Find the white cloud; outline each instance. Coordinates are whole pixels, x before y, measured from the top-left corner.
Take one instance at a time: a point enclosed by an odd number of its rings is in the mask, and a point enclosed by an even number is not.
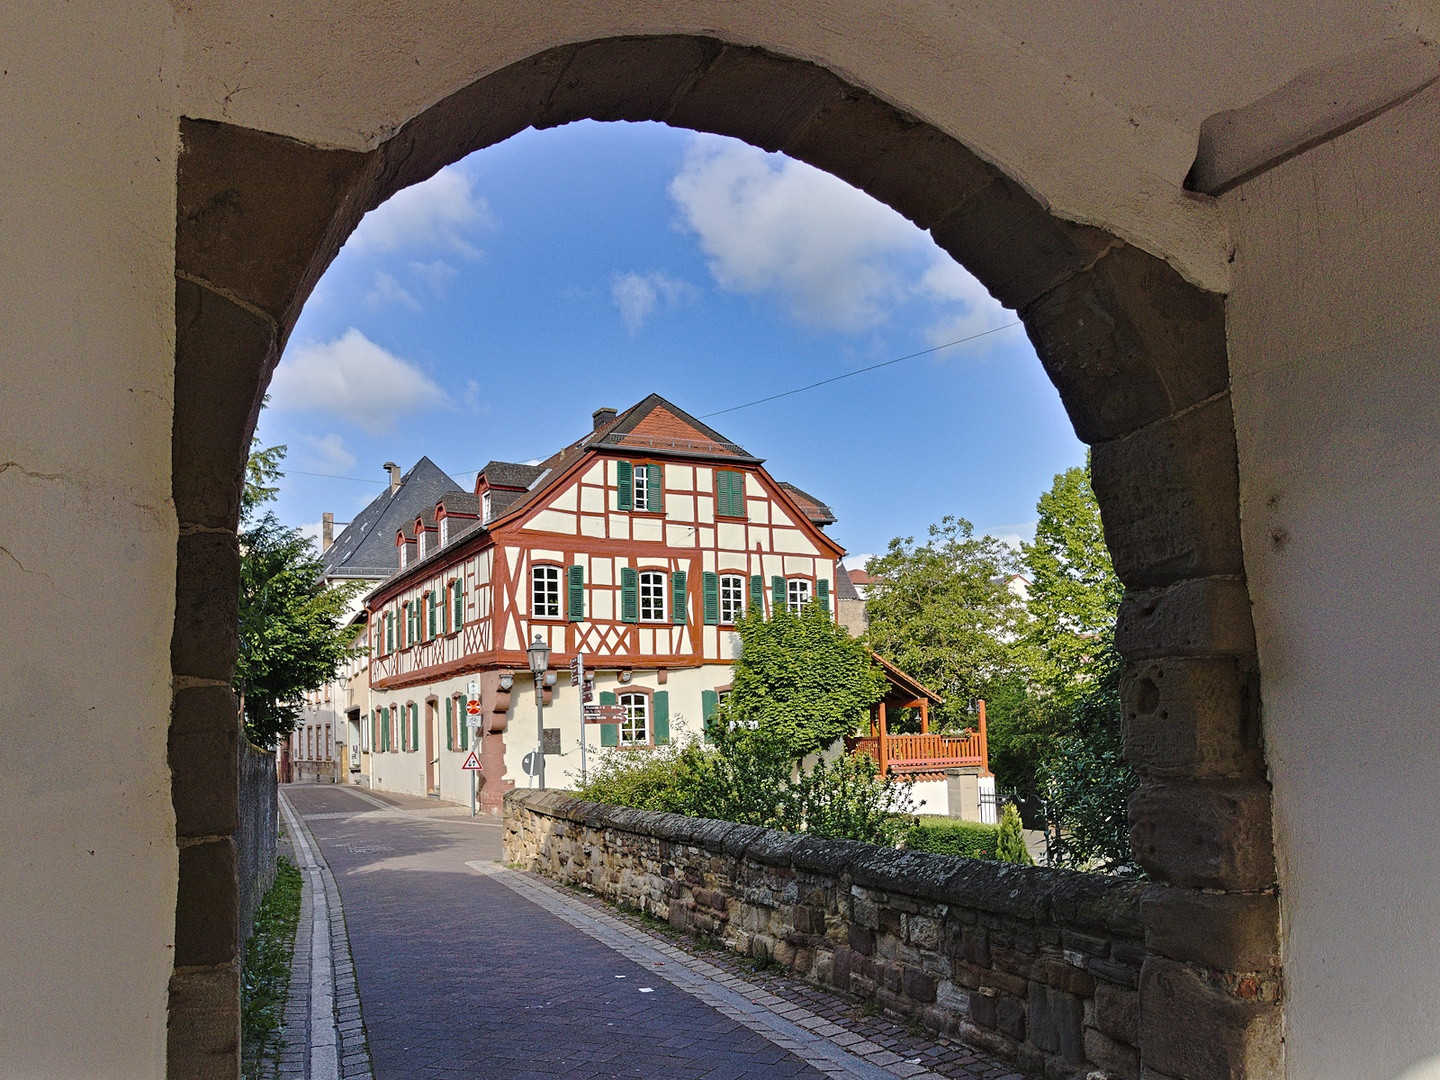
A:
[[[441,258],[429,263],[413,261],[409,264],[410,270],[424,281],[436,296],[443,299],[449,282],[460,272]]]
[[[616,274],[612,281],[611,295],[629,331],[633,334],[642,326],[661,298],[671,307],[681,299],[695,294],[697,290],[687,282],[671,277],[662,271],[641,275],[633,271],[622,274]]]
[[[377,309],[392,303],[398,303],[415,311],[421,310],[421,305],[408,291],[404,289],[391,274],[377,270],[372,288],[367,292],[364,298],[365,304],[372,309]]]
[[[345,447],[341,436],[333,433],[320,438],[301,434],[301,439],[308,449],[307,463],[315,468],[336,469],[346,469],[355,464],[356,459]]]
[[[1026,523],[1012,524],[995,526],[984,531],[985,535],[991,536],[1018,552],[1022,543],[1033,543],[1038,520]]]
[[[367,339],[360,331],[352,327],[338,338],[326,343],[306,343],[285,355],[270,385],[274,408],[281,410],[322,410],[342,416],[373,435],[392,428],[396,418],[443,406],[447,400],[442,390],[416,366]]]
[[[441,170],[428,180],[398,192],[379,207],[367,214],[348,241],[346,247],[356,253],[389,252],[427,248],[449,250],[468,258],[477,258],[481,252],[470,243],[465,234],[480,228],[493,226],[494,220],[485,199],[472,193],[470,179],[461,168],[451,165]]]
[[[1001,324],[1009,317],[972,275],[952,261],[925,232],[888,207],[831,175],[804,164],[722,137],[696,136],[669,190],[687,227],[697,235],[714,277],[725,289],[748,294],[780,292],[795,318],[809,325],[855,333],[883,323],[895,307],[917,297],[938,305],[943,314],[927,334],[936,345]]]
[[[681,169],[669,189],[689,228],[698,236],[716,280],[726,289],[751,294],[773,289],[783,293],[794,317],[808,324],[854,332],[878,324],[907,289],[891,256],[919,250],[926,237],[896,212],[832,176],[804,164],[727,139],[701,136],[692,142]]]
[[[303,524],[297,527],[300,534],[313,545],[316,553],[320,553],[323,534],[323,523],[318,521],[313,523]]]
[[[842,564],[848,571],[853,570],[863,571],[868,560],[875,557],[872,553],[858,553],[848,555],[842,560]]]

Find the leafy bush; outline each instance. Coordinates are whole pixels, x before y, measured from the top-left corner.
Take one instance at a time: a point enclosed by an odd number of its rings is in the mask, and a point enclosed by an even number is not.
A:
[[[996,825],[938,816],[921,816],[916,823],[904,832],[903,843],[907,849],[947,855],[984,859],[996,859],[1000,831]]]
[[[718,733],[715,747],[704,747],[693,739],[679,746],[609,751],[578,795],[596,801],[892,846],[908,821],[902,817],[910,810],[909,785],[886,784],[871,758],[847,755],[832,762],[818,761],[809,771],[796,767],[783,740],[772,731],[740,729]]]
[[[868,718],[870,708],[884,696],[888,685],[867,644],[850,636],[819,603],[810,603],[798,617],[782,607],[767,621],[756,606],[736,625],[743,647],[734,664],[732,692],[716,719],[718,727],[739,726],[767,732],[784,745],[792,761],[830,746],[837,739],[851,734]]]
[[[1006,805],[998,827],[997,858],[1001,861],[1030,865],[1034,862],[1024,842],[1023,827],[1018,808],[1011,803]]]

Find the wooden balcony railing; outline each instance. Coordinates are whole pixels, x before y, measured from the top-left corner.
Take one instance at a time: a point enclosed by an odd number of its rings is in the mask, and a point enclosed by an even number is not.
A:
[[[847,751],[866,754],[893,773],[969,766],[988,767],[984,731],[968,733],[958,737],[949,737],[936,734],[906,734],[850,738],[846,740]],[[881,742],[884,738],[883,755]]]

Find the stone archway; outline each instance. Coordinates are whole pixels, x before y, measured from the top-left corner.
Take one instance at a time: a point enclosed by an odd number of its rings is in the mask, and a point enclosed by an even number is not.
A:
[[[1260,740],[1257,660],[1241,553],[1236,449],[1229,393],[1224,297],[1189,284],[1170,265],[1099,229],[1060,220],[1018,184],[954,139],[813,64],[696,36],[610,39],[549,50],[487,76],[429,108],[371,153],[321,149],[273,135],[209,121],[183,121],[178,175],[173,490],[179,522],[170,753],[180,861],[168,1066],[171,1077],[233,1076],[239,1056],[235,853],[235,705],[229,689],[236,657],[237,527],[243,464],[265,387],[308,293],[366,210],[455,160],[525,129],[579,120],[652,120],[738,138],[825,169],[886,203],[920,226],[1020,316],[1082,439],[1093,447],[1094,480],[1115,565],[1128,590],[1116,636],[1125,659],[1126,752],[1144,779],[1130,809],[1136,856],[1158,881],[1143,905],[1147,950],[1139,992],[1138,1057],[1150,1074],[1200,1079],[1271,1076],[1279,1063],[1279,971],[1270,798]]]

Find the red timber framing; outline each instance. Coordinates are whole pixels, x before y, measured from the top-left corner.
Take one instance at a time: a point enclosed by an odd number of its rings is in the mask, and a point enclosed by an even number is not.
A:
[[[769,615],[776,579],[809,581],[809,594],[834,610],[835,580],[844,551],[817,526],[792,495],[753,456],[654,394],[547,460],[529,488],[495,514],[493,520],[408,566],[371,593],[365,604],[379,636],[372,639],[371,682],[375,690],[394,690],[470,672],[526,668],[525,646],[539,633],[552,648],[551,668],[561,668],[582,648],[592,668],[661,670],[729,662],[728,630],[706,608],[707,575],[736,574],[746,578],[745,607],[758,595]],[[625,609],[643,574],[657,571],[663,576],[662,616],[647,620]],[[406,603],[421,605],[421,640],[410,646],[385,649],[386,616],[401,624]],[[559,589],[558,614],[539,614],[533,608],[532,571],[541,565],[557,568]],[[455,581],[462,582],[463,621],[458,631],[443,605],[431,636],[427,593],[451,604]],[[635,510],[635,471],[644,468],[650,489],[647,509]],[[475,493],[493,489],[482,470]]]

